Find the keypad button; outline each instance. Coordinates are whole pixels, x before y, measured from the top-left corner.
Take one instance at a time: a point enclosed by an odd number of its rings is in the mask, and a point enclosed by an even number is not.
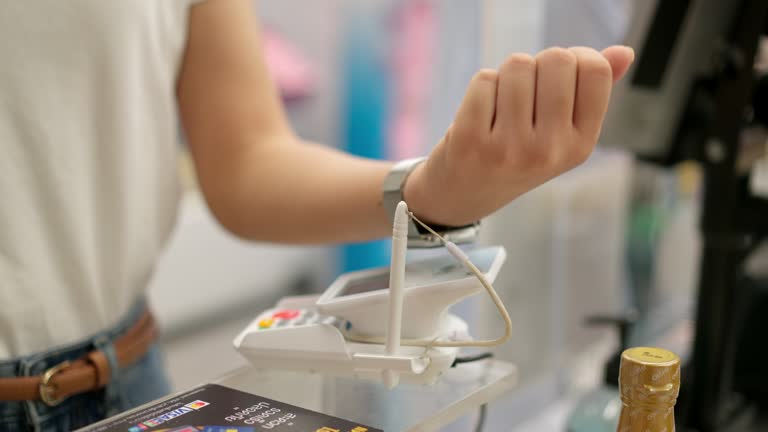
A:
[[[268,318],[260,320],[259,323],[259,328],[264,329],[270,328],[274,324],[274,320],[269,318]]]
[[[300,315],[300,311],[296,310],[283,310],[273,314],[272,317],[273,319],[277,319],[277,318],[285,320],[290,320],[295,318],[299,316]]]
[[[275,321],[274,327],[277,328],[285,327],[289,326],[292,322],[291,320],[279,319]]]

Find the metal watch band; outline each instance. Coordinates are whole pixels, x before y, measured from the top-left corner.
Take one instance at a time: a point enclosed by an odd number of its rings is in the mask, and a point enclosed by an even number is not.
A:
[[[408,177],[416,167],[427,158],[421,157],[419,158],[407,159],[396,163],[385,178],[383,186],[383,207],[389,216],[393,221],[396,208],[399,202],[403,200],[403,188]],[[408,239],[418,235],[418,231],[413,221],[409,221]]]
[[[393,219],[397,205],[403,198],[403,188],[409,176],[416,167],[427,158],[421,157],[401,161],[395,164],[388,174],[384,181],[383,190],[383,206],[389,216]],[[437,232],[447,240],[456,243],[466,243],[474,241],[477,237],[479,232],[479,222],[461,227],[435,227]],[[441,241],[432,234],[419,230],[416,224],[411,219],[408,230],[408,247],[420,248],[437,247],[441,245]]]

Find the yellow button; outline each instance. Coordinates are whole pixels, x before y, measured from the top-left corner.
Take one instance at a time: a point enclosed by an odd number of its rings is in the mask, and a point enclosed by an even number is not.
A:
[[[259,327],[262,328],[268,328],[272,326],[274,322],[274,320],[269,318],[265,319],[262,319],[259,323]]]

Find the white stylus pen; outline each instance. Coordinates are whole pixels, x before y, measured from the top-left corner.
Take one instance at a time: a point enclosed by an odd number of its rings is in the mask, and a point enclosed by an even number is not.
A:
[[[389,320],[387,329],[385,350],[387,355],[397,355],[401,342],[402,311],[404,298],[405,268],[408,237],[408,207],[404,201],[399,201],[394,217],[392,243],[389,288]],[[395,371],[387,370],[384,373],[384,384],[390,389],[395,387],[399,381],[399,377]]]

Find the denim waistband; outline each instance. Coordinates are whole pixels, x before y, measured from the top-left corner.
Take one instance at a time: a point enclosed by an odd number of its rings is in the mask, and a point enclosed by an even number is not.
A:
[[[5,378],[25,376],[35,376],[43,374],[46,370],[63,362],[75,360],[83,357],[91,351],[97,349],[103,350],[109,361],[113,376],[116,372],[117,362],[113,344],[115,340],[133,326],[141,317],[146,309],[146,301],[142,299],[134,304],[129,311],[119,322],[111,328],[98,333],[76,343],[60,346],[47,351],[0,362],[0,376]],[[25,407],[29,417],[35,423],[62,410],[66,410],[66,401],[60,405],[50,407],[39,401],[27,401],[4,403],[0,401],[0,418]],[[105,390],[109,398],[110,393],[109,385]],[[78,398],[73,395],[72,399]]]
[[[0,362],[0,377],[27,376],[39,375],[49,368],[66,360],[71,360],[79,358],[78,354],[83,355],[94,349],[95,344],[98,340],[113,341],[128,330],[142,315],[146,309],[146,301],[142,299],[134,304],[126,315],[115,325],[111,328],[91,336],[81,341],[72,344],[56,347],[50,350]]]

